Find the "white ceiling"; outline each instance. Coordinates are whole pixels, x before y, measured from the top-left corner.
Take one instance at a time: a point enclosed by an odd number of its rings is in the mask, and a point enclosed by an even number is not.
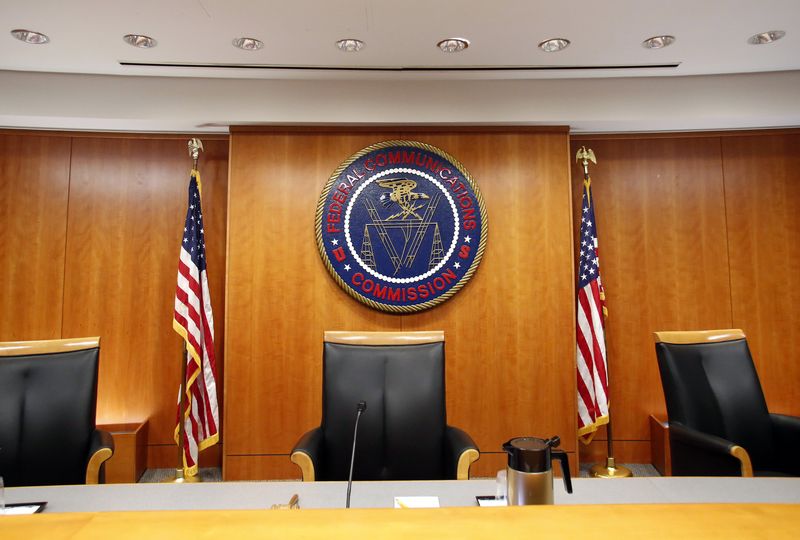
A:
[[[800,0],[573,0],[569,2],[533,0],[0,0],[0,127],[139,131],[226,132],[232,124],[437,124],[566,125],[574,132],[724,129],[800,126]],[[15,27],[39,31],[52,38],[48,45],[28,45],[9,35]],[[435,45],[440,39],[457,36],[469,39],[472,45],[460,54],[444,54]],[[121,37],[127,33],[148,34],[158,41],[158,47],[145,51],[128,46]],[[748,45],[748,36],[770,30],[785,30],[786,38],[766,46]],[[642,48],[642,39],[663,33],[676,36],[676,44],[658,51]],[[568,38],[572,46],[559,53],[544,53],[535,45],[552,37]],[[360,38],[367,44],[360,53],[344,54],[333,45],[339,38]],[[235,49],[230,41],[241,36],[260,38],[266,46],[257,52]],[[151,67],[120,64],[196,64],[239,67]],[[668,64],[678,67],[622,69],[608,66],[649,66]]]
[[[533,0],[149,0],[127,1],[97,0],[1,0],[0,5],[0,70],[132,75],[189,76],[243,78],[486,78],[491,79],[720,74],[800,69],[800,0],[574,0],[567,2]],[[122,66],[119,62],[206,64],[288,67],[350,67],[395,68],[628,66],[679,63],[678,68],[622,70],[495,71],[474,73],[416,73],[312,72],[300,70],[145,67]],[[52,38],[47,45],[29,45],[13,39],[8,32],[16,27],[40,31]],[[472,45],[460,54],[444,54],[435,45],[440,39],[457,36],[469,39]],[[779,29],[787,32],[785,39],[765,46],[750,46],[745,40],[754,33]],[[135,49],[122,41],[123,34],[138,33],[154,37],[159,45],[151,50]],[[640,45],[644,38],[667,33],[677,37],[675,45],[659,50],[648,50]],[[559,53],[543,53],[536,43],[555,36],[571,40],[573,45]],[[367,45],[360,53],[343,53],[333,45],[338,38],[361,38]],[[260,51],[242,51],[231,46],[232,39],[243,36],[256,37],[266,44]]]

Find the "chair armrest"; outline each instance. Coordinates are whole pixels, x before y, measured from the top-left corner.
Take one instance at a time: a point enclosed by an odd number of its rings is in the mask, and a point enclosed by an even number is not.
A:
[[[478,447],[470,436],[462,430],[451,426],[446,426],[445,437],[445,461],[448,474],[448,478],[462,480],[469,479],[469,470],[472,463],[478,460],[480,456]]]
[[[800,448],[800,418],[798,417],[776,414],[769,414],[772,424],[775,448],[775,453],[779,462],[776,469],[790,473],[796,476],[800,476],[800,464],[797,459],[798,451]]]
[[[752,465],[748,454],[744,448],[728,440],[690,428],[678,422],[669,422],[669,433],[672,461],[672,474],[678,476],[740,476],[753,477]]]
[[[320,463],[322,448],[323,434],[321,428],[317,427],[305,433],[295,445],[291,454],[291,461],[300,467],[302,474],[302,481],[307,482],[314,481],[316,476],[315,471],[319,468],[316,466]]]
[[[97,429],[93,432],[88,455],[85,480],[86,484],[93,484],[104,483],[103,463],[112,457],[114,450],[114,442],[110,432]]]

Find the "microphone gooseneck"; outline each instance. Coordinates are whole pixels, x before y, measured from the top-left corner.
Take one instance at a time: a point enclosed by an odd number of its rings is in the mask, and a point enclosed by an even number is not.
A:
[[[362,400],[357,403],[357,412],[355,424],[350,466],[347,489],[346,508],[350,508],[350,503],[354,462],[358,427],[360,416],[366,410],[367,406],[366,402]]]

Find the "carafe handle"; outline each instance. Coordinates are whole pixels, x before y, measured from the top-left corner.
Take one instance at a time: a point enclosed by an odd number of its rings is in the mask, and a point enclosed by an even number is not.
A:
[[[551,454],[552,458],[560,460],[563,477],[565,487],[566,491],[570,494],[573,492],[572,487],[571,478],[567,453],[562,450],[552,450]]]

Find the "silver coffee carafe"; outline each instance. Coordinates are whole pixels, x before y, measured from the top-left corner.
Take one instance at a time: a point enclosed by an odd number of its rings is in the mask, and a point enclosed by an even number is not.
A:
[[[553,450],[560,444],[560,440],[557,436],[546,440],[533,437],[520,437],[512,439],[503,444],[503,450],[508,453],[507,478],[507,505],[554,504],[553,490],[552,458],[558,459],[561,463],[566,493],[572,493],[572,486],[567,454],[562,450]]]

